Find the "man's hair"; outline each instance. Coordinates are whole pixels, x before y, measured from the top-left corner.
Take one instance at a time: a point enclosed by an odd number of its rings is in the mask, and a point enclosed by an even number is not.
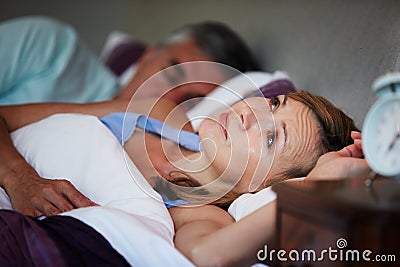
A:
[[[164,47],[183,40],[192,39],[204,53],[213,59],[213,61],[227,65],[236,69],[241,72],[261,70],[251,51],[242,38],[226,25],[220,22],[208,21],[199,23],[186,25],[172,33],[158,44],[158,47]]]

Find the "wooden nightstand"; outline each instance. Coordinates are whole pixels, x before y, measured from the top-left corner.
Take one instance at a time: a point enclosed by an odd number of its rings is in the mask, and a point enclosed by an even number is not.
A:
[[[277,193],[277,245],[274,260],[275,266],[400,266],[400,180],[379,178],[375,181],[370,189],[366,188],[364,179],[353,179],[333,181],[287,181],[273,186],[273,190]],[[277,253],[280,248],[283,252],[278,260]],[[385,262],[376,262],[385,258]],[[300,259],[295,261],[289,259]]]

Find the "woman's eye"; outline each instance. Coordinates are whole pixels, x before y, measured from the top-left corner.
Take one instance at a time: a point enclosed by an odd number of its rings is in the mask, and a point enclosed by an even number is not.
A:
[[[278,97],[274,97],[270,99],[269,102],[270,111],[274,111],[278,106],[279,108],[280,102],[280,101]]]
[[[270,132],[268,133],[267,134],[267,144],[268,148],[270,148],[274,145],[276,137],[275,133]]]

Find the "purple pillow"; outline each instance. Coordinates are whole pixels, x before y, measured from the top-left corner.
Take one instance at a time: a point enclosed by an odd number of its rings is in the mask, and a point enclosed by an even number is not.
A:
[[[127,69],[139,59],[146,49],[146,45],[142,43],[135,41],[126,41],[120,44],[119,44],[114,48],[112,50],[107,58],[104,63],[115,75],[119,76]]]
[[[261,96],[260,91],[265,98],[271,98],[275,97],[279,95],[285,95],[294,92],[296,92],[296,89],[293,83],[288,79],[279,79],[271,82],[259,88],[261,90],[259,91],[257,90],[244,97],[247,98]]]
[[[296,92],[295,86],[294,85],[290,80],[284,79],[280,79],[271,82],[264,86],[260,88],[261,92],[263,93],[264,97],[269,98],[275,97],[279,95],[285,95],[289,93]]]

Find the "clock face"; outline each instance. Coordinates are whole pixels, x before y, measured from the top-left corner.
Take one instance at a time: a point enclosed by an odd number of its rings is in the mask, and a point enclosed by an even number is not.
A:
[[[395,176],[400,175],[400,96],[391,94],[383,97],[374,104],[368,113],[365,120],[363,130],[363,151],[366,159],[373,170],[378,173],[385,176]]]

